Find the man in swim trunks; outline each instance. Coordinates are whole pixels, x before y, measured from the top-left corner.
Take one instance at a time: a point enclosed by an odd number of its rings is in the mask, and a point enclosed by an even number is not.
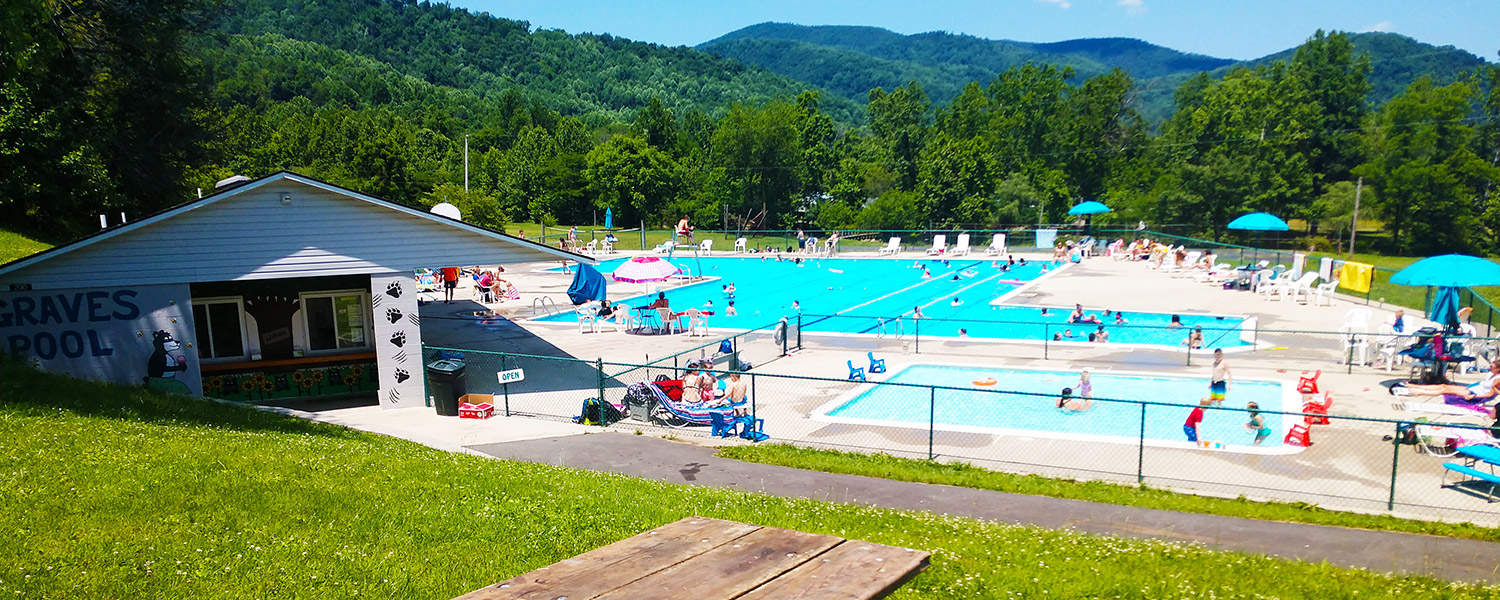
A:
[[[1231,382],[1231,375],[1229,367],[1224,357],[1222,349],[1215,349],[1210,386],[1210,397],[1215,405],[1222,405],[1225,398]]]
[[[1477,383],[1467,386],[1452,384],[1424,385],[1409,384],[1393,386],[1390,391],[1395,395],[1414,395],[1443,396],[1446,403],[1471,405],[1484,403],[1495,399],[1500,391],[1500,360],[1490,362],[1488,375]],[[1402,389],[1406,390],[1405,394],[1397,391]]]
[[[445,299],[444,304],[451,304],[457,286],[459,275],[459,269],[456,267],[443,267],[441,271],[444,287]]]

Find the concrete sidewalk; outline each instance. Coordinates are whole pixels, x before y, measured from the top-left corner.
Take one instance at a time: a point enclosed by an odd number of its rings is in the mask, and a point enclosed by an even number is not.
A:
[[[600,470],[674,483],[743,490],[785,497],[803,497],[907,510],[919,510],[980,519],[1053,528],[1070,528],[1091,533],[1202,543],[1214,548],[1396,573],[1420,574],[1451,580],[1500,582],[1500,544],[1481,541],[1184,513],[819,472],[717,458],[714,449],[647,436],[605,433],[468,446],[469,450],[500,458]]]

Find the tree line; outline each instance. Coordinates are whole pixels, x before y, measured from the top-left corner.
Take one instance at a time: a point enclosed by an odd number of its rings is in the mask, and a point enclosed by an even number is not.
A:
[[[1382,107],[1367,104],[1369,65],[1343,34],[1315,34],[1287,60],[1233,71],[1219,79],[1200,74],[1174,91],[1174,116],[1154,131],[1135,109],[1136,85],[1121,69],[1081,79],[1070,68],[1028,63],[966,86],[946,102],[934,102],[917,83],[872,90],[856,122],[828,109],[828,99],[816,90],[713,107],[681,106],[670,82],[627,114],[577,113],[519,85],[482,88],[442,85],[377,57],[270,33],[214,30],[211,5],[195,0],[139,3],[153,10],[108,11],[123,4],[74,3],[99,10],[75,19],[30,0],[0,0],[39,25],[0,32],[0,212],[8,226],[61,233],[81,233],[98,211],[150,211],[182,202],[228,174],[262,175],[287,168],[404,204],[424,206],[451,201],[473,223],[502,228],[512,221],[586,224],[611,209],[618,224],[663,227],[686,214],[702,227],[859,229],[990,228],[1066,222],[1071,204],[1098,199],[1116,210],[1104,220],[1177,224],[1191,234],[1217,238],[1229,220],[1254,209],[1303,220],[1322,234],[1347,236],[1356,181],[1363,181],[1361,211],[1386,222],[1385,251],[1414,254],[1500,251],[1500,207],[1492,194],[1500,169],[1500,68],[1491,65],[1447,86],[1422,77]]]

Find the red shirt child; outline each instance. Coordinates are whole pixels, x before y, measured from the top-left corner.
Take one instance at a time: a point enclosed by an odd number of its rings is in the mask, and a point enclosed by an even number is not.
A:
[[[1202,421],[1204,417],[1204,413],[1203,406],[1209,402],[1208,398],[1200,401],[1200,405],[1196,407],[1192,410],[1183,427],[1184,432],[1190,442],[1198,442],[1198,426]]]

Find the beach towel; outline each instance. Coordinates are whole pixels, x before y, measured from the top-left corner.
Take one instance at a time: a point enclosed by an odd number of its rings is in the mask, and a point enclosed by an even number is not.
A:
[[[1320,259],[1319,264],[1318,271],[1320,278],[1324,281],[1329,281],[1333,280],[1333,262],[1335,261],[1331,258],[1325,257]]]
[[[1345,261],[1340,271],[1338,278],[1340,287],[1363,293],[1369,293],[1374,271],[1373,265],[1349,261]]]

